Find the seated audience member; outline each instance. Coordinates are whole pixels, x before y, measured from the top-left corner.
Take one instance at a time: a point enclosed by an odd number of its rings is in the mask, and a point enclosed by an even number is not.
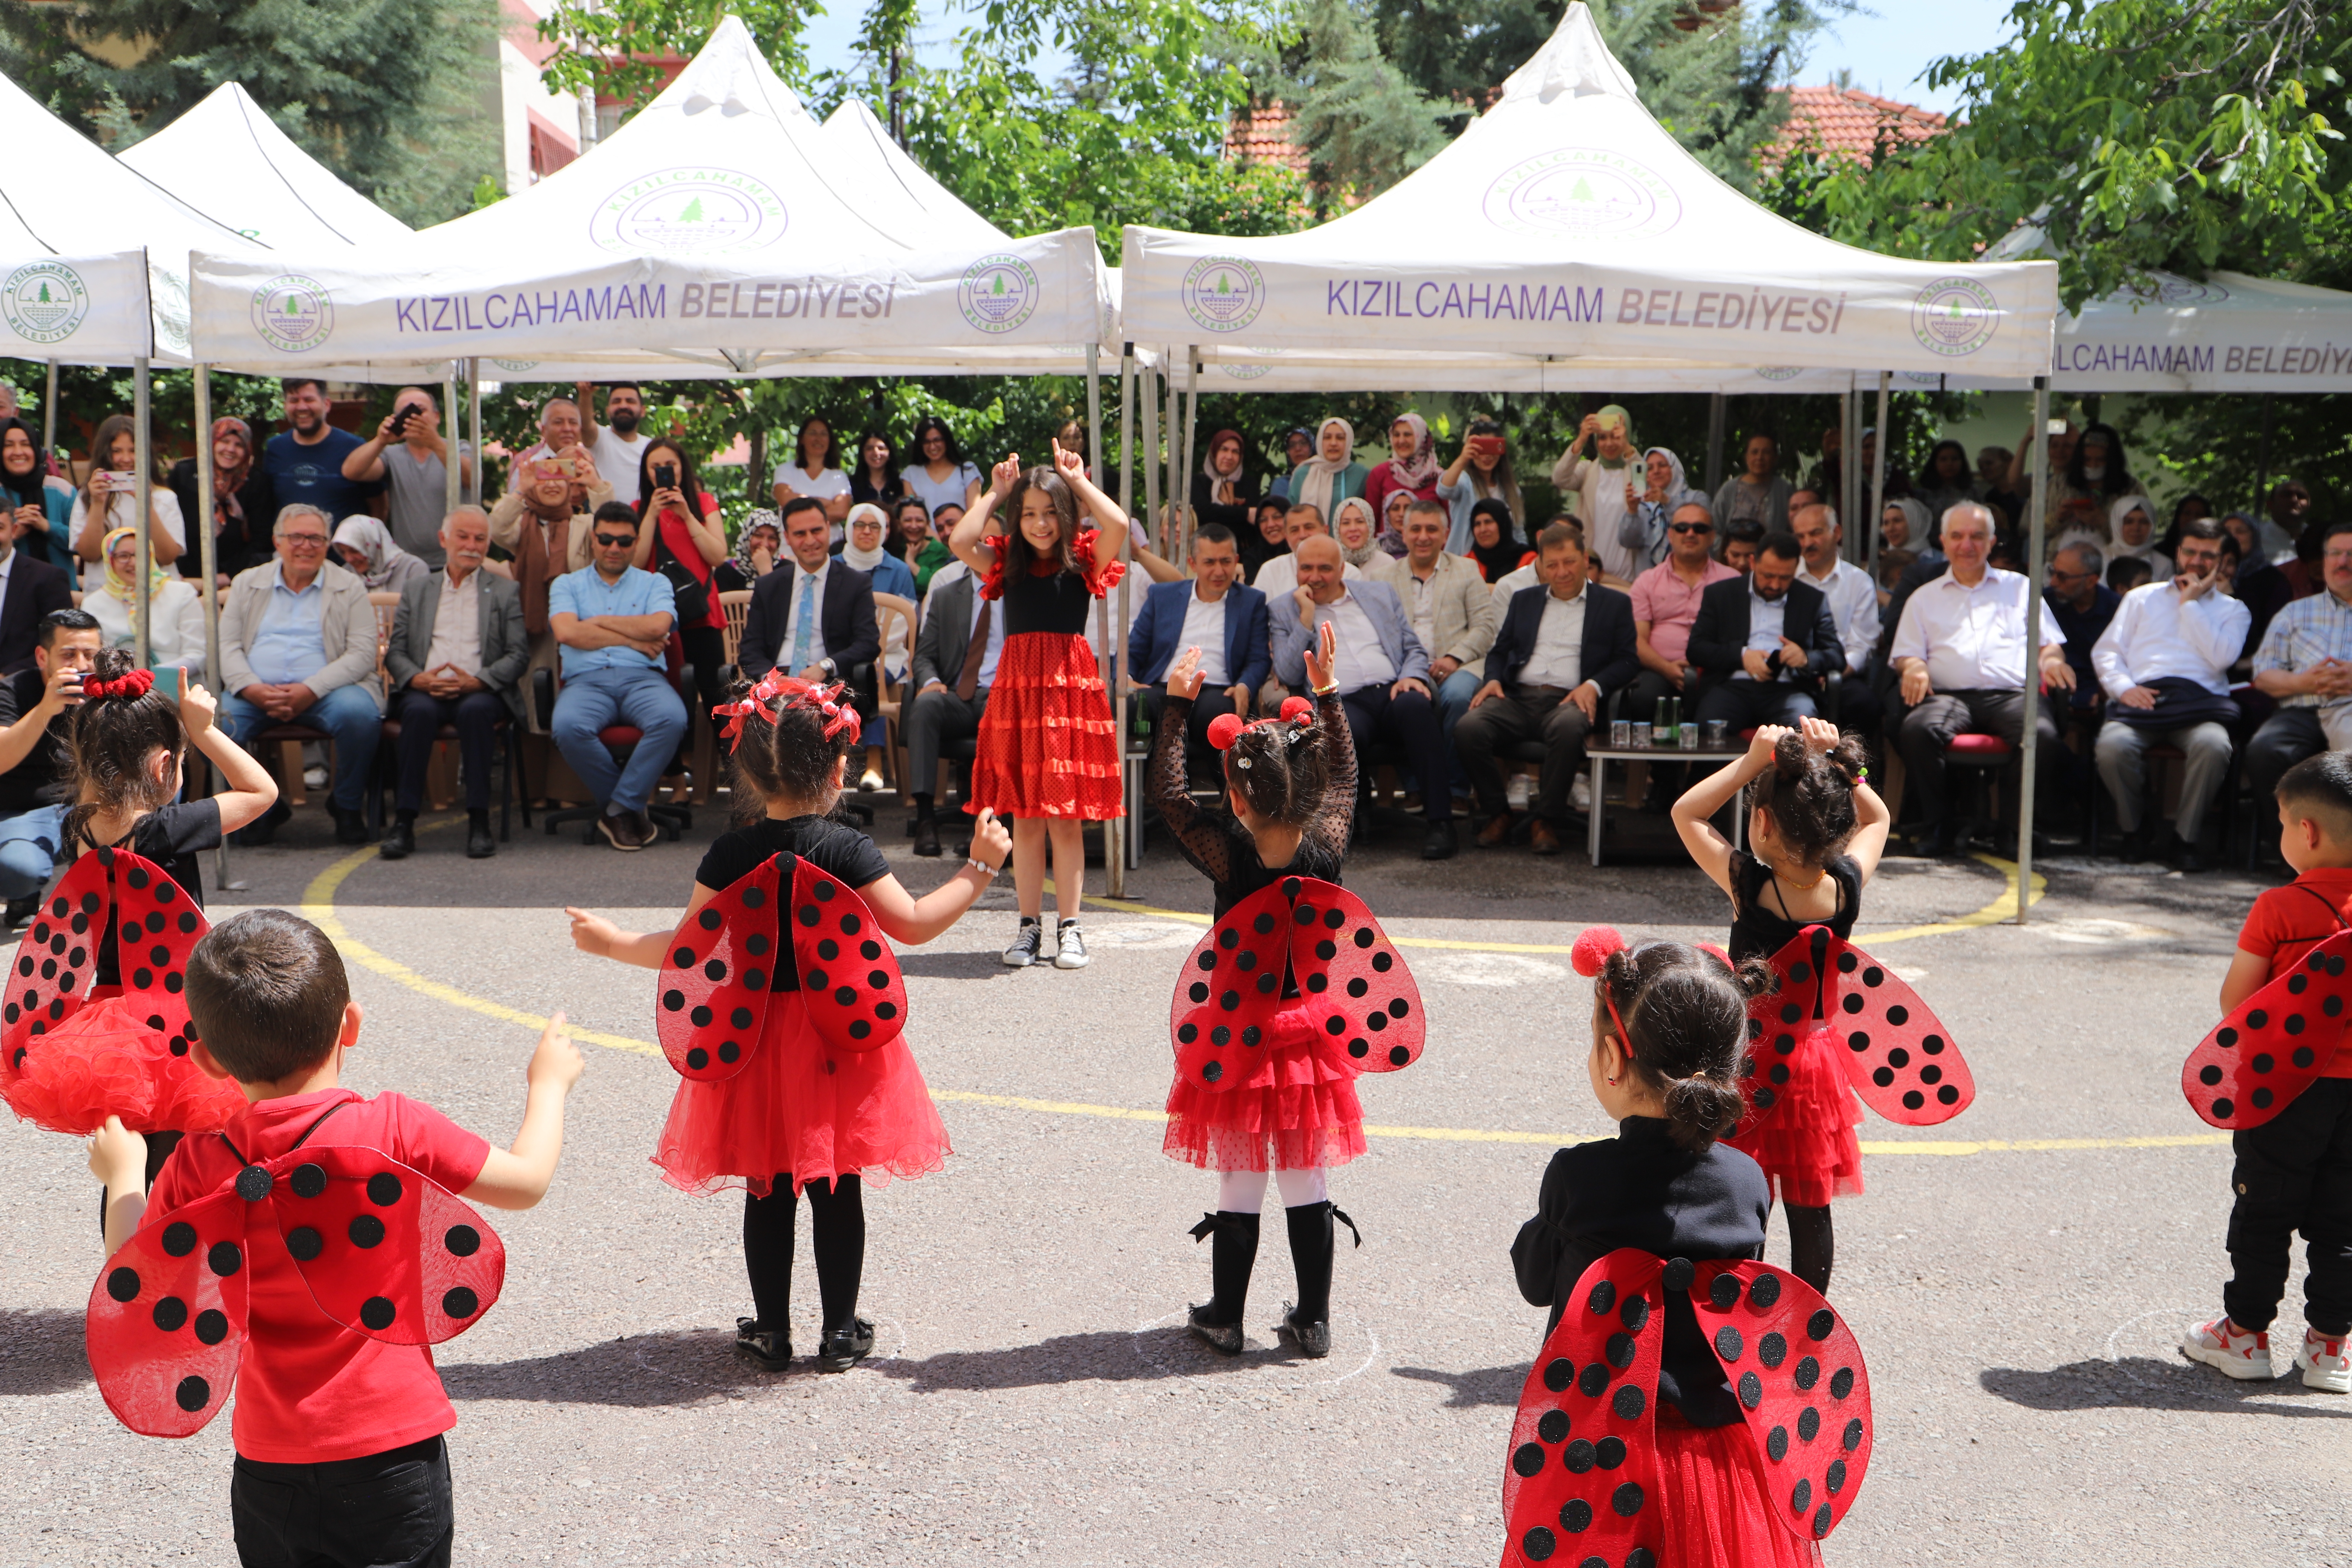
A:
[[[1448,742],[1483,679],[1484,665],[1507,601],[1482,581],[1472,563],[1445,550],[1453,521],[1444,501],[1415,500],[1408,507],[1403,531],[1407,552],[1391,584],[1402,599],[1417,639],[1431,657],[1431,679],[1435,685],[1441,728]],[[1453,772],[1453,789],[1457,798],[1467,799],[1470,784],[1456,758]]]
[[[1168,668],[1187,647],[1198,647],[1203,680],[1191,720],[1192,742],[1196,749],[1206,749],[1209,721],[1228,712],[1249,718],[1253,695],[1270,673],[1270,635],[1265,595],[1240,584],[1238,546],[1231,531],[1214,522],[1202,525],[1191,541],[1191,581],[1150,584],[1129,632],[1129,667],[1155,726],[1160,718]]]
[[[1726,525],[1721,531],[1722,540],[1719,558],[1722,563],[1736,573],[1744,574],[1751,569],[1757,549],[1765,535],[1761,523],[1743,520]]]
[[[714,592],[750,591],[784,558],[781,520],[772,509],[755,509],[746,515],[730,555],[713,569]],[[928,513],[924,513],[923,532],[928,536]]]
[[[493,543],[513,556],[509,571],[521,591],[526,627],[531,645],[530,669],[556,668],[558,647],[550,625],[550,603],[552,582],[590,563],[593,510],[615,503],[612,489],[575,439],[569,459],[517,458],[514,466],[517,486],[495,503],[488,513]],[[540,721],[535,710],[526,717],[534,729]],[[575,429],[578,415],[568,400],[556,400],[572,409]]]
[[[1641,572],[1663,562],[1668,553],[1668,525],[1674,513],[1685,504],[1696,503],[1713,510],[1705,492],[1688,484],[1680,458],[1670,449],[1661,447],[1649,448],[1637,476],[1627,482],[1628,510],[1621,524],[1619,542],[1631,558],[1626,585]]]
[[[1692,500],[1676,509],[1667,527],[1668,552],[1665,559],[1643,572],[1633,582],[1630,595],[1641,672],[1634,679],[1627,695],[1628,712],[1647,716],[1660,698],[1685,693],[1688,669],[1687,643],[1704,590],[1712,584],[1738,577],[1740,573],[1709,557],[1716,527],[1706,503]]]
[[[2325,526],[2320,559],[2324,574],[2324,592],[2292,601],[2276,613],[2252,659],[2252,685],[2280,705],[2248,742],[2244,771],[2255,800],[2269,800],[2287,768],[2319,751],[2352,749],[2352,520]]]
[[[1894,721],[1895,738],[1927,826],[1927,852],[1940,856],[1952,850],[1945,755],[1953,738],[1969,732],[1996,734],[2016,749],[2022,744],[2025,682],[2031,656],[2045,691],[2072,691],[2075,677],[2064,656],[2065,633],[2046,622],[2038,651],[2026,647],[2028,578],[1990,567],[1994,521],[1981,503],[1959,503],[1947,512],[1941,531],[1949,570],[1910,594],[1890,639],[1890,658],[1903,707]],[[2037,755],[2046,760],[2055,752],[2056,731],[2049,703],[2037,710]]]
[[[330,804],[339,845],[364,845],[370,838],[362,808],[383,717],[383,694],[378,669],[379,621],[361,579],[329,560],[331,522],[318,509],[299,501],[282,510],[272,530],[277,560],[249,568],[234,579],[220,615],[218,630],[223,668],[219,718],[234,742],[256,753],[259,731],[275,724],[299,724],[326,731],[332,739],[333,777]],[[260,820],[242,831],[239,843],[266,845],[291,812],[281,798]]]
[[[1556,523],[1538,535],[1538,568],[1545,581],[1513,595],[1486,660],[1483,683],[1455,731],[1454,744],[1486,823],[1477,837],[1480,846],[1505,844],[1514,827],[1497,754],[1523,741],[1540,740],[1546,750],[1531,835],[1536,854],[1558,854],[1563,846],[1572,784],[1581,762],[1586,738],[1609,697],[1638,670],[1633,608],[1628,595],[1591,580],[1591,562],[1579,534]]]
[[[78,577],[81,562],[75,548],[71,519],[78,492],[69,481],[54,474],[38,430],[17,416],[0,416],[0,510],[4,510],[18,524],[25,559],[40,560],[72,577]]]
[[[1286,431],[1284,443],[1284,460],[1278,467],[1278,471],[1267,483],[1265,493],[1268,500],[1281,502],[1286,510],[1292,499],[1290,486],[1292,474],[1316,454],[1314,436],[1302,426]]]
[[[2170,577],[2175,568],[2172,559],[2158,549],[2155,534],[2153,504],[2144,495],[2119,497],[2110,506],[2110,533],[2114,542],[2105,548],[2110,562],[2127,558],[2142,560],[2149,566],[2151,581],[2163,582]]]
[[[1816,502],[1798,512],[1791,530],[1804,553],[1797,584],[1818,589],[1827,600],[1844,654],[1837,700],[1837,721],[1843,729],[1874,736],[1878,733],[1884,715],[1867,678],[1869,663],[1881,632],[1879,598],[1868,573],[1842,557],[1843,531],[1834,509]]]
[[[13,676],[33,668],[45,618],[56,611],[72,607],[73,584],[64,572],[16,548],[26,529],[20,515],[0,515],[0,677]]]
[[[446,723],[457,729],[468,819],[467,857],[485,859],[497,852],[488,813],[496,723],[502,717],[520,724],[525,705],[521,681],[530,654],[520,587],[508,578],[483,570],[489,546],[488,518],[478,507],[463,506],[446,515],[436,540],[446,565],[404,588],[383,658],[393,690],[391,715],[400,722],[395,818],[379,850],[384,859],[399,859],[415,850],[415,820],[422,807],[426,776],[439,729]]]
[[[994,601],[981,596],[978,584],[961,561],[938,574],[925,601],[909,676],[916,693],[905,709],[909,791],[915,807],[917,856],[935,857],[942,853],[935,818],[935,786],[944,742],[977,737],[1005,636],[1004,619]]]
[[[1759,433],[1749,436],[1743,448],[1741,471],[1724,481],[1712,498],[1711,513],[1724,526],[1738,521],[1752,521],[1768,532],[1789,526],[1792,490],[1789,480],[1778,473],[1779,450],[1776,439],[1769,434]]]
[[[1293,505],[1285,515],[1286,553],[1268,560],[1260,569],[1251,584],[1265,595],[1272,615],[1279,613],[1275,607],[1299,587],[1296,553],[1298,544],[1308,538],[1330,537],[1324,514],[1313,505]],[[1346,562],[1342,555],[1342,576],[1350,583],[1364,576],[1360,570]]]
[[[590,567],[557,578],[550,590],[550,619],[562,656],[562,683],[549,728],[562,756],[602,807],[595,825],[613,848],[626,851],[641,849],[656,831],[644,808],[688,727],[688,710],[667,676],[667,647],[674,625],[674,592],[667,578],[630,564],[637,542],[638,520],[625,503],[614,502],[596,516],[591,539],[593,558]],[[642,733],[625,764],[617,763],[598,735],[614,724],[632,726]],[[811,503],[821,541],[829,531],[821,503]]]
[[[1287,504],[1279,495],[1268,495],[1256,504],[1250,527],[1236,531],[1245,581],[1254,580],[1260,568],[1269,560],[1287,553],[1286,527]]]
[[[389,497],[385,527],[394,544],[432,571],[443,565],[437,538],[443,512],[447,503],[449,444],[440,434],[437,405],[429,391],[410,385],[394,394],[394,410],[381,422],[374,435],[343,457],[341,469],[344,479],[384,486]],[[473,459],[469,446],[460,441],[457,448],[461,487],[470,482]],[[404,581],[391,584],[389,591],[398,592],[406,585]]]
[[[2204,812],[2229,769],[2234,749],[2229,730],[2240,712],[2229,694],[2228,670],[2242,648],[2250,618],[2247,609],[2221,588],[2221,526],[2209,518],[2183,524],[2176,578],[2143,585],[2127,595],[2092,652],[2093,662],[2109,700],[2095,747],[2096,763],[2127,844],[2127,858],[2141,858],[2148,846],[2141,817],[2148,748],[2158,743],[2179,748],[2185,759],[2176,825],[2179,840],[2176,863],[2183,872],[2202,869],[2198,849]]]
[[[1931,550],[1935,514],[1916,498],[1887,499],[1882,513],[1878,563],[1879,602],[1885,608],[1895,583],[1911,565],[1920,558],[1923,549]]]
[[[436,565],[403,549],[393,538],[384,523],[367,514],[354,514],[337,524],[331,547],[334,562],[361,578],[367,591],[399,594],[411,583],[429,576]]]
[[[37,625],[32,664],[0,679],[0,897],[7,900],[4,925],[11,928],[35,912],[64,841],[63,820],[72,803],[64,798],[69,771],[67,742],[70,710],[80,702],[79,685],[106,641],[98,622],[86,611],[68,606],[47,613]]]
[[[1335,675],[1359,756],[1377,735],[1403,748],[1408,764],[1423,781],[1449,777],[1449,759],[1429,682],[1429,661],[1393,589],[1383,584],[1345,577],[1338,542],[1316,533],[1293,544],[1300,586],[1285,600],[1268,599],[1274,674],[1295,692],[1306,692],[1305,654],[1326,621],[1333,625],[1338,641]],[[1433,786],[1424,792],[1429,826],[1422,851],[1423,859],[1446,859],[1456,849],[1451,790]]]
[[[785,506],[782,517],[786,546],[793,559],[792,569],[770,573],[754,590],[736,660],[744,679],[756,682],[775,667],[813,683],[845,680],[854,669],[875,659],[881,647],[871,584],[864,574],[838,565],[828,551],[831,527],[821,502],[797,496]]]
[[[2285,565],[2285,560],[2312,529],[2311,509],[2313,499],[2309,489],[2297,479],[2286,479],[2274,487],[2265,503],[2266,515],[2260,529],[2265,554],[2274,565]]]
[[[1191,500],[1196,517],[1202,525],[1215,524],[1237,534],[1248,525],[1258,493],[1256,479],[1246,470],[1246,442],[1237,430],[1221,429],[1211,436],[1205,449],[1202,471],[1192,478]]]
[[[1910,498],[1920,501],[1930,517],[1963,501],[1986,500],[1972,471],[1965,447],[1958,441],[1947,438],[1937,443],[1919,481],[1913,487]]]
[[[1333,535],[1340,544],[1344,563],[1366,578],[1397,587],[1402,570],[1401,563],[1380,548],[1371,503],[1360,496],[1339,503]],[[1402,497],[1405,492],[1392,492]]]
[[[1507,606],[1512,595],[1528,587],[1541,584],[1546,581],[1540,570],[1539,557],[1532,554],[1519,566],[1489,585],[1498,606]],[[1562,511],[1554,513],[1546,527],[1565,527],[1580,541],[1586,537],[1581,520],[1572,512]],[[1588,563],[1591,558],[1588,550]]]
[[[1513,518],[1501,502],[1490,499],[1475,502],[1471,510],[1471,545],[1466,558],[1472,562],[1490,586],[1516,569],[1534,563],[1535,553],[1526,548],[1519,536]]]
[[[880,505],[855,501],[848,511],[844,542],[837,548],[837,559],[866,575],[872,593],[898,597],[920,611],[915,574],[904,560],[885,549],[886,514]],[[860,792],[873,792],[884,787],[882,770],[888,725],[877,710],[866,714],[861,743],[866,747],[866,763],[856,784]],[[903,679],[907,672],[903,640],[879,648],[881,671],[894,683]],[[881,617],[877,607],[877,635]]]
[[[117,529],[104,542],[104,578],[100,591],[85,594],[82,607],[95,617],[106,636],[106,647],[132,647],[137,640],[138,600],[142,592],[148,600],[150,668],[177,667],[187,672],[187,679],[203,679],[207,646],[201,586],[152,563],[142,577],[138,572],[138,542],[134,529]]]
[[[2120,596],[2153,581],[2153,567],[2146,558],[2126,556],[2110,561],[2107,566],[2106,582],[2109,588]]]
[[[1296,467],[1289,477],[1286,493],[1291,508],[1310,507],[1323,519],[1335,515],[1339,504],[1349,497],[1364,494],[1370,469],[1354,457],[1355,436],[1351,424],[1336,416],[1324,419],[1317,428],[1315,453]]]
[[[2097,671],[2092,662],[2092,650],[2115,617],[2122,597],[2100,581],[2104,563],[2097,547],[2085,543],[2066,547],[2053,559],[2044,593],[2045,605],[2055,625],[2063,632],[2066,658],[2075,672],[2074,707],[2097,706],[2102,695]]]
[[[2248,661],[2261,645],[2274,616],[2296,597],[2284,573],[2258,555],[2250,562],[2245,553],[2256,537],[2251,521],[2242,513],[2231,513],[2224,519],[2223,557],[2233,568],[2231,594],[2248,607],[2251,618],[2248,644],[2241,662]]]
[[[1733,732],[1767,724],[1798,725],[1801,719],[1816,715],[1816,698],[1827,675],[1843,666],[1845,655],[1826,597],[1820,589],[1800,580],[1802,551],[1795,535],[1780,531],[1765,537],[1747,580],[1723,582],[1704,590],[1686,648],[1697,675],[1694,685],[1695,716],[1701,721],[1725,720]]]

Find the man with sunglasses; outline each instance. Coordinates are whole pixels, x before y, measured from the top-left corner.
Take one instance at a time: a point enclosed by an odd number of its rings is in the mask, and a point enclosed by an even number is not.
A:
[[[1668,523],[1668,556],[1636,577],[1630,590],[1636,633],[1636,653],[1643,669],[1629,689],[1623,713],[1646,721],[1660,697],[1685,694],[1688,675],[1687,645],[1704,592],[1712,584],[1739,576],[1737,571],[1710,557],[1716,527],[1710,507],[1694,500],[1676,508]]]
[[[549,727],[563,757],[601,805],[596,827],[614,848],[625,851],[641,850],[656,832],[644,808],[688,729],[688,710],[666,674],[666,647],[675,617],[675,596],[667,577],[633,566],[638,522],[625,503],[607,503],[593,519],[592,565],[555,579],[550,596],[551,626],[562,649],[562,681]],[[615,723],[636,728],[642,736],[625,763],[616,763],[599,733]]]

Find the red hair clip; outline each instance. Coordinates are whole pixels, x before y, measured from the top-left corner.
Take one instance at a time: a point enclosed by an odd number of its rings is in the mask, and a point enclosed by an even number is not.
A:
[[[772,669],[740,701],[717,705],[712,710],[713,717],[728,719],[721,731],[732,745],[739,742],[745,717],[755,715],[774,722],[769,704],[781,699],[782,709],[800,708],[817,710],[825,720],[822,736],[828,741],[845,730],[855,731],[863,726],[856,709],[842,696],[847,688],[842,682],[822,687],[785,674],[780,669]]]
[[[1294,731],[1286,738],[1286,744],[1295,744],[1313,726],[1314,706],[1303,698],[1293,696],[1285,700],[1276,716],[1246,723],[1234,713],[1219,715],[1208,727],[1208,738],[1214,750],[1224,751],[1231,749],[1245,731],[1270,725],[1288,724]],[[1247,759],[1238,759],[1237,765],[1247,767]]]
[[[135,700],[146,696],[152,689],[154,681],[153,672],[146,668],[133,668],[114,680],[92,679],[85,679],[81,689],[84,698],[122,698]]]
[[[1625,949],[1627,943],[1614,928],[1604,926],[1588,927],[1579,936],[1571,947],[1571,964],[1578,973],[1589,977],[1600,976],[1610,956]],[[1615,1005],[1611,989],[1604,981],[1601,987],[1601,996],[1618,1032],[1621,1044],[1631,1052],[1630,1036]]]

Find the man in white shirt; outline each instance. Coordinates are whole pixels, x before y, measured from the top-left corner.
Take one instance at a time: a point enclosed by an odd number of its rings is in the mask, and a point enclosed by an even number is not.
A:
[[[2128,858],[2141,858],[2148,846],[2141,817],[2147,750],[2158,743],[2178,747],[2185,759],[2177,820],[2179,869],[2192,872],[2203,868],[2197,847],[2206,808],[2228,772],[2233,751],[2229,727],[2239,712],[2229,694],[2227,669],[2240,657],[2251,627],[2251,610],[2217,586],[2221,560],[2221,524],[2209,517],[2181,523],[2173,580],[2145,584],[2127,595],[2091,652],[2094,668],[2111,702],[2095,743],[2096,763],[2126,839]]]
[[[1882,628],[1876,589],[1868,573],[1842,557],[1842,528],[1834,508],[1816,502],[1803,507],[1794,517],[1792,530],[1803,552],[1798,580],[1820,591],[1827,602],[1844,651],[1844,678],[1837,689],[1837,721],[1843,730],[1872,735],[1878,731],[1883,717],[1881,706],[1864,674]]]
[[[1160,721],[1168,669],[1188,649],[1198,649],[1203,682],[1190,716],[1193,754],[1211,755],[1206,731],[1214,718],[1232,712],[1247,721],[1254,697],[1271,668],[1266,600],[1257,590],[1241,585],[1237,542],[1229,530],[1214,522],[1204,524],[1191,541],[1192,578],[1149,585],[1129,628],[1127,679],[1137,700],[1144,703],[1155,725]]]
[[[821,504],[808,498],[794,498],[783,510],[785,545],[793,557],[793,567],[772,570],[755,586],[739,647],[738,665],[745,679],[758,680],[774,667],[814,684],[846,679],[878,656],[880,642],[870,579],[851,566],[832,572],[836,561],[828,552],[831,527]]]
[[[639,499],[640,458],[654,437],[640,431],[645,409],[641,389],[636,383],[625,381],[607,384],[604,424],[599,426],[593,420],[593,382],[583,381],[577,384],[579,416],[585,426],[584,445],[595,461],[598,471],[612,482],[613,498],[635,506]]]
[[[1483,679],[1483,666],[1500,621],[1503,603],[1483,580],[1472,561],[1445,550],[1451,529],[1450,510],[1444,502],[1417,499],[1408,509],[1402,531],[1407,553],[1392,584],[1402,600],[1416,637],[1431,656],[1431,677],[1436,684],[1440,726],[1450,748],[1454,732]],[[1456,759],[1451,786],[1458,802],[1466,802],[1471,787]]]
[[[1938,856],[1951,852],[1944,753],[1960,733],[1995,733],[2014,748],[2021,747],[2028,655],[2025,636],[2029,578],[1988,565],[1994,532],[1991,513],[1979,503],[1963,502],[1946,511],[1941,533],[1950,569],[1910,595],[1890,645],[1890,661],[1898,676],[1905,711],[1895,723],[1895,740],[1927,825],[1927,851]],[[2045,616],[2035,661],[2043,690],[2071,691],[2075,679],[2063,653],[2064,632]],[[2046,766],[2056,749],[2056,731],[2048,703],[2037,711],[2037,753]]]
[[[1300,586],[1297,553],[1301,543],[1309,538],[1329,538],[1329,524],[1319,509],[1309,504],[1292,507],[1286,515],[1285,534],[1290,553],[1271,558],[1261,564],[1251,585],[1265,595],[1270,606],[1277,606]],[[1342,579],[1351,583],[1362,578],[1363,573],[1342,558]]]

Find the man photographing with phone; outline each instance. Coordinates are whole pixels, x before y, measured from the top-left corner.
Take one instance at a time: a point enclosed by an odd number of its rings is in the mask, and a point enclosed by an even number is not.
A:
[[[439,529],[447,503],[448,444],[439,430],[437,405],[429,390],[409,385],[395,393],[393,413],[381,421],[375,434],[342,458],[342,477],[360,483],[389,483],[391,500],[386,523],[396,545],[437,570],[446,564],[446,553],[439,541]],[[457,447],[461,487],[471,485],[474,460],[470,447],[461,441]]]
[[[0,680],[0,897],[6,899],[5,927],[11,928],[32,913],[54,868],[68,804],[61,798],[67,764],[65,735],[68,715],[82,700],[80,687],[106,637],[98,620],[87,612],[68,605],[41,617],[33,667]]]

